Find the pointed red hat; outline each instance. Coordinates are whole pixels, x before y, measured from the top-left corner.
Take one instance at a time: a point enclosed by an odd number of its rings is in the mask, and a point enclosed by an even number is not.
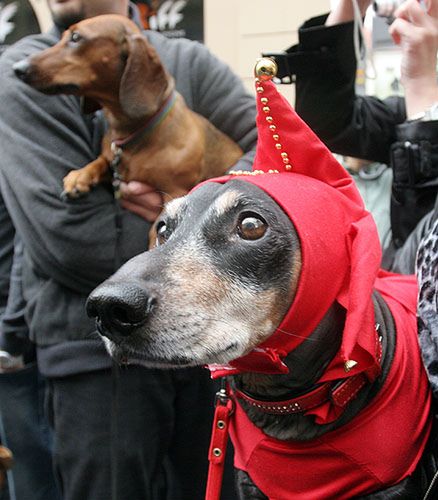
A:
[[[256,66],[256,76],[258,144],[252,172],[238,172],[212,181],[223,183],[237,178],[254,184],[270,195],[282,208],[294,224],[300,241],[302,257],[302,267],[296,295],[290,309],[277,329],[266,341],[248,354],[231,362],[227,367],[209,366],[213,377],[249,371],[268,373],[285,373],[289,370],[282,361],[286,355],[308,338],[334,302],[338,302],[347,312],[341,347],[320,380],[325,381],[348,377],[364,371],[371,380],[380,372],[372,299],[372,291],[381,260],[381,251],[374,219],[366,210],[352,178],[279,93],[271,79],[275,74],[275,63],[269,59],[261,59]]]

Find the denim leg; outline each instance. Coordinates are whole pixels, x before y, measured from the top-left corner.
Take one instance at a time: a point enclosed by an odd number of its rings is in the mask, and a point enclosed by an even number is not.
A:
[[[51,435],[43,410],[44,391],[45,383],[37,369],[36,364],[29,364],[23,369],[15,372],[0,374],[0,410],[2,421],[2,431],[1,439],[4,444],[10,448],[14,455],[14,465],[8,476],[8,481],[10,500],[61,500],[56,487],[52,468],[51,449]]]

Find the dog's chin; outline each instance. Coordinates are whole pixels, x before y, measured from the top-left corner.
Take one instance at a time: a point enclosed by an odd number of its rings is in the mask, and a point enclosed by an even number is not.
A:
[[[149,354],[137,350],[119,346],[107,338],[103,338],[107,350],[116,363],[126,365],[134,364],[143,366],[147,368],[153,368],[168,369],[194,367],[199,364],[183,356],[177,356],[166,358],[162,358],[155,356],[147,355]]]
[[[235,345],[230,346],[220,352],[216,355],[209,354],[209,356],[203,357],[191,357],[178,354],[162,356],[156,354],[152,354],[132,348],[118,345],[106,337],[102,337],[107,350],[116,363],[123,365],[127,365],[134,364],[143,366],[147,368],[172,369],[196,367],[200,367],[212,364],[226,364],[238,356],[230,356],[228,351],[235,350]]]

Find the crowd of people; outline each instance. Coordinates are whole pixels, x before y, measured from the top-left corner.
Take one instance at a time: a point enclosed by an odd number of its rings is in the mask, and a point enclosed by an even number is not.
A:
[[[162,197],[147,185],[134,182],[123,185],[121,228],[116,226],[117,201],[106,185],[97,186],[87,197],[69,201],[60,199],[60,187],[67,172],[86,164],[97,156],[105,126],[102,113],[84,114],[77,96],[44,96],[15,77],[12,64],[56,43],[70,24],[96,15],[112,13],[126,15],[139,23],[137,8],[126,0],[47,0],[55,24],[50,32],[24,38],[3,52],[0,62],[0,438],[15,454],[15,465],[8,480],[8,500],[120,500],[145,499],[192,500],[203,499],[207,472],[207,454],[216,386],[204,369],[160,371],[137,366],[119,367],[113,364],[85,311],[85,301],[91,291],[130,258],[147,249],[146,235],[161,209]],[[330,13],[307,21],[299,29],[299,43],[276,57],[280,76],[293,76],[296,87],[296,110],[335,154],[390,166],[392,175],[385,181],[389,218],[381,236],[384,268],[406,274],[418,272],[420,282],[419,315],[420,342],[434,392],[438,397],[438,375],[436,357],[438,342],[436,279],[437,275],[438,100],[437,65],[438,37],[438,0],[425,0],[425,8],[416,0],[406,0],[397,10],[389,30],[402,55],[401,76],[405,97],[378,98],[356,94],[355,5],[363,17],[371,0],[339,0]],[[250,170],[256,145],[255,102],[236,75],[201,44],[183,39],[168,39],[156,32],[145,31],[189,106],[237,142],[245,153],[233,169]],[[235,498],[231,463],[227,465],[222,497],[228,500]]]

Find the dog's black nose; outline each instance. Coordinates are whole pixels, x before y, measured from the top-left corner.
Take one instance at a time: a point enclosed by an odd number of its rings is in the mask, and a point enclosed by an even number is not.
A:
[[[30,65],[29,59],[24,59],[17,62],[13,64],[13,69],[15,73],[21,80],[25,81],[27,80],[29,75]]]
[[[97,288],[90,294],[86,306],[88,316],[96,318],[98,329],[101,334],[109,337],[118,336],[128,336],[137,328],[143,325],[146,321],[151,313],[155,303],[156,299],[139,286],[130,284],[114,283],[105,283]]]

